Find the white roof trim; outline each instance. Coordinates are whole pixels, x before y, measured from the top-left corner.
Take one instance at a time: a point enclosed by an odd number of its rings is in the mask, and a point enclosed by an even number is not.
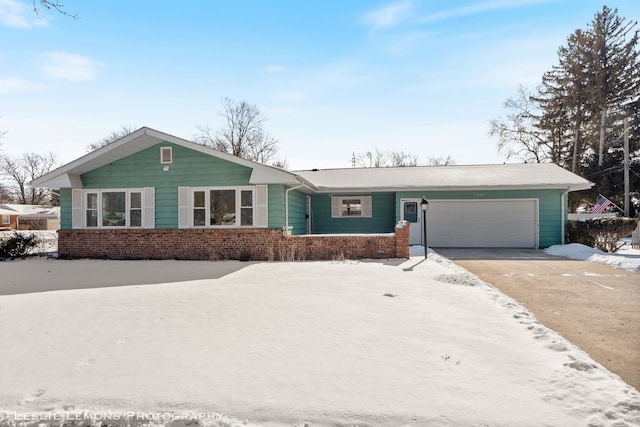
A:
[[[253,169],[250,183],[255,184],[269,183],[274,184],[298,184],[295,174],[273,167],[243,159],[223,152],[146,127],[143,127],[122,138],[56,169],[34,180],[30,184],[35,187],[58,188],[82,188],[80,175],[126,157],[162,142],[168,142]],[[264,181],[269,178],[268,182]]]
[[[386,168],[362,168],[313,170],[295,172],[306,182],[313,182],[312,188],[318,193],[345,194],[359,192],[418,191],[459,191],[464,190],[477,191],[533,189],[562,189],[571,191],[584,190],[592,187],[593,183],[554,164],[504,164],[502,165],[468,165]]]

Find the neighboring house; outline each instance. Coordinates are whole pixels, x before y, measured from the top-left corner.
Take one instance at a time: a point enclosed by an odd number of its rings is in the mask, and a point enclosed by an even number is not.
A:
[[[30,185],[60,190],[61,209],[60,255],[70,257],[90,256],[112,258],[178,258],[201,259],[237,258],[242,251],[257,259],[273,258],[287,251],[298,251],[298,258],[365,257],[408,256],[408,244],[421,244],[422,226],[419,202],[424,195],[429,201],[427,216],[428,244],[434,247],[543,247],[562,243],[567,215],[567,192],[591,188],[592,183],[555,165],[549,164],[523,164],[320,170],[291,172],[246,160],[148,128],[141,129],[34,180]],[[395,227],[400,220],[412,223],[407,235],[404,227]]]
[[[0,229],[27,230],[55,230],[59,229],[59,207],[52,207],[37,205],[5,204],[0,204]]]

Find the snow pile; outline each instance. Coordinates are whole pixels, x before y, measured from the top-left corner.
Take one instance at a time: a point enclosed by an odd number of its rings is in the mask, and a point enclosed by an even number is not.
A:
[[[544,250],[547,254],[566,257],[571,259],[592,261],[610,265],[614,267],[631,271],[640,272],[640,250],[629,249],[631,245],[624,245],[629,247],[623,247],[618,253],[612,254],[584,245],[576,243],[552,246]]]
[[[396,260],[365,262],[254,263],[220,278],[174,283],[56,291],[0,296],[0,334],[4,351],[0,351],[0,425],[33,426],[63,417],[68,425],[82,425],[77,419],[88,416],[95,420],[118,417],[130,423],[112,425],[141,425],[137,414],[149,414],[150,425],[181,426],[194,424],[174,422],[171,414],[193,414],[206,419],[201,426],[426,426],[475,425],[561,426],[578,425],[619,426],[640,425],[640,394],[563,338],[539,323],[525,308],[445,258],[429,252],[428,260],[417,256],[401,263]],[[55,273],[78,283],[91,279],[78,272],[75,262],[38,258],[19,261],[31,280],[43,280]],[[133,278],[140,269],[154,268],[165,261],[99,261],[112,265],[110,277]],[[39,414],[36,422],[20,421],[28,414]],[[172,262],[172,268],[179,269],[190,265]]]

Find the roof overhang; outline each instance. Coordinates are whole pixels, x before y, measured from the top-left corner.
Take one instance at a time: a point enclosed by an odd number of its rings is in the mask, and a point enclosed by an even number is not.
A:
[[[424,191],[428,192],[447,191],[490,191],[513,190],[543,190],[547,189],[552,190],[577,191],[590,189],[594,184],[589,185],[575,185],[545,186],[536,185],[526,186],[463,186],[465,187],[453,186],[434,187],[426,186],[411,186],[395,187],[391,186],[385,187],[313,187],[313,193],[318,194],[345,194],[368,193],[401,192]]]
[[[273,167],[243,159],[211,148],[146,127],[143,127],[122,138],[50,172],[32,181],[30,185],[41,188],[82,188],[81,175],[129,156],[163,142],[171,143],[253,169],[250,180],[251,184],[285,184],[290,185],[299,183],[295,174]]]
[[[488,191],[511,190],[549,190],[578,191],[592,188],[593,183],[554,164],[505,164],[501,165],[468,165],[454,166],[390,168],[332,169],[304,171],[296,172],[301,180],[309,183],[315,194],[342,194],[425,191],[433,192],[442,191]]]

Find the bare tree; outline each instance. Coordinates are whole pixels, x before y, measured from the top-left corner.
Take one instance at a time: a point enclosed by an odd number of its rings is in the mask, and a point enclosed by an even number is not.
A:
[[[52,202],[50,191],[48,189],[34,188],[29,185],[31,181],[51,171],[56,166],[56,157],[52,152],[45,155],[34,153],[25,153],[21,157],[13,158],[6,155],[0,155],[0,173],[5,177],[8,182],[7,190],[12,201],[21,204],[32,204],[36,205],[50,203]]]
[[[382,151],[376,148],[374,150],[359,154],[353,153],[352,158],[352,167],[370,168],[393,167],[409,167],[420,166],[418,156],[402,151]],[[453,161],[449,155],[446,160],[449,164],[453,164]],[[430,164],[432,164],[433,159],[430,159]]]
[[[430,157],[428,158],[428,162],[429,166],[448,166],[455,165],[456,163],[449,154],[446,158],[442,157]]]
[[[103,147],[122,138],[123,137],[128,135],[136,130],[135,126],[128,125],[124,125],[118,130],[114,131],[110,134],[96,142],[91,144],[86,147],[87,152],[91,152]]]
[[[290,168],[290,166],[286,158],[282,159],[278,159],[271,162],[271,166],[279,168],[285,170],[289,170]]]
[[[238,157],[266,164],[277,160],[273,159],[278,151],[278,140],[264,131],[263,126],[266,119],[257,107],[244,101],[237,102],[224,97],[221,101],[224,110],[219,114],[225,119],[225,126],[215,131],[208,126],[196,126],[200,133],[194,137],[195,142]]]
[[[372,151],[368,151],[364,153],[357,154],[353,153],[352,162],[352,167],[373,168],[385,167],[389,166],[389,154],[381,151],[377,148]]]
[[[515,158],[527,162],[539,163],[548,159],[548,154],[545,150],[546,144],[545,133],[538,128],[539,113],[530,93],[521,85],[516,96],[508,98],[504,103],[504,107],[507,111],[506,116],[490,121],[489,136],[498,137],[498,151],[504,154],[507,159]]]
[[[33,8],[34,11],[37,16],[42,16],[41,8],[48,10],[55,10],[63,15],[70,17],[75,19],[78,18],[78,13],[74,14],[70,13],[65,9],[64,5],[57,0],[32,0]]]
[[[393,167],[413,167],[418,166],[418,156],[408,153],[403,152],[405,151],[393,151],[390,153],[391,165]]]

